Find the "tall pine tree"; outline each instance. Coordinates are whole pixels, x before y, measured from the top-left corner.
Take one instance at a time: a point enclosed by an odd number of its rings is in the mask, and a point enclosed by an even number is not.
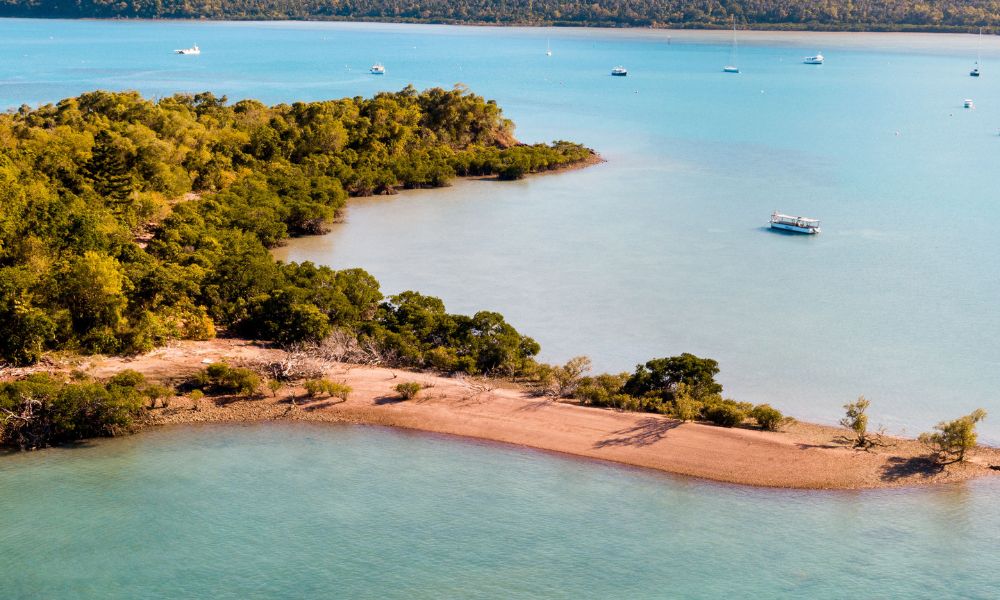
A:
[[[87,165],[87,172],[92,180],[94,189],[110,204],[117,205],[119,210],[123,210],[132,202],[134,185],[132,175],[123,150],[115,144],[112,136],[106,131],[102,130],[95,135],[95,142],[92,152],[92,156]]]

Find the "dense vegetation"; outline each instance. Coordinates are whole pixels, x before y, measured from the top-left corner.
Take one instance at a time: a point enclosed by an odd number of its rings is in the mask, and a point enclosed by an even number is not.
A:
[[[368,20],[414,22],[658,27],[726,27],[734,19],[741,24],[762,28],[856,30],[957,30],[972,31],[981,26],[988,27],[1000,25],[1000,0],[889,0],[881,2],[842,0],[815,1],[811,0],[729,0],[694,2],[690,0],[597,0],[590,2],[559,0],[463,0],[251,0],[158,0],[154,2],[119,0],[78,0],[74,2],[55,2],[51,0],[0,0],[0,16],[81,18],[159,18]]]
[[[634,373],[608,374],[584,376],[585,368],[581,368],[583,357],[571,360],[565,367],[557,367],[549,375],[556,384],[559,393],[571,396],[589,405],[663,414],[683,420],[707,421],[725,427],[739,426],[751,418],[760,428],[775,431],[787,420],[780,412],[767,404],[754,405],[722,397],[722,385],[714,380],[720,369],[715,360],[685,353],[674,357],[653,359],[637,366]]]
[[[337,328],[397,363],[479,373],[515,374],[531,363],[539,347],[491,311],[469,316],[447,314],[441,301],[409,291],[385,300],[374,277],[359,269],[337,271],[309,264],[281,264],[268,251],[289,236],[321,232],[343,207],[348,196],[391,192],[399,188],[443,185],[455,175],[476,174],[512,178],[587,158],[593,153],[577,144],[518,145],[498,105],[461,89],[418,92],[410,86],[399,92],[359,98],[268,107],[250,99],[231,104],[210,94],[169,96],[154,103],[134,93],[93,92],[34,109],[27,107],[0,117],[0,363],[31,365],[47,350],[125,354],[146,351],[172,338],[207,339],[222,328],[251,337],[288,344],[322,339]]]
[[[141,413],[146,402],[171,395],[171,390],[155,385],[147,385],[142,375],[134,371],[123,371],[104,383],[82,377],[75,381],[60,380],[45,374],[36,374],[22,380],[0,384],[0,446],[10,446],[22,449],[32,449],[56,443],[92,437],[113,435],[128,431]]]

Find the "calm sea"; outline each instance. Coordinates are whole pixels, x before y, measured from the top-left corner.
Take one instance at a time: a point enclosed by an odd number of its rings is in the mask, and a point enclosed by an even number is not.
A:
[[[1000,134],[1000,40],[988,36],[982,43],[983,77],[968,77],[977,53],[977,36],[742,33],[737,58],[742,74],[720,72],[730,60],[729,32],[714,33],[298,23],[97,22],[0,20],[0,108],[51,101],[96,88],[137,89],[149,95],[204,91],[276,102],[367,95],[412,83],[420,88],[461,83],[501,103],[524,141],[577,140],[598,149],[609,162],[596,168],[509,184],[469,181],[454,188],[355,203],[346,224],[327,237],[295,241],[279,256],[342,267],[363,266],[379,278],[387,292],[415,289],[441,296],[453,311],[497,310],[542,343],[544,359],[556,361],[587,353],[599,369],[626,370],[647,359],[687,351],[719,359],[727,393],[742,400],[771,403],[801,418],[835,421],[843,404],[864,393],[873,401],[872,419],[896,432],[914,433],[980,406],[998,415],[982,426],[988,438],[1000,443],[1000,246],[995,232],[1000,221]],[[823,219],[824,233],[813,238],[774,234],[763,226],[774,209]],[[801,64],[802,57],[822,51],[828,59],[820,68]],[[200,44],[201,56],[177,56],[172,50]],[[617,63],[631,69],[626,79],[608,75]],[[385,77],[367,74],[376,60],[387,65]],[[964,98],[974,99],[976,110],[962,109]]]
[[[730,58],[728,33],[507,29],[357,24],[40,21],[0,20],[0,108],[48,102],[93,89],[136,89],[150,95],[207,91],[274,102],[323,99],[461,82],[501,103],[523,141],[576,140],[597,148],[609,162],[590,169],[512,183],[462,182],[451,188],[354,202],[345,223],[328,236],[295,241],[279,253],[285,259],[367,268],[392,292],[413,288],[440,296],[456,311],[497,310],[541,342],[549,361],[587,353],[601,369],[627,369],[650,357],[689,351],[720,359],[726,391],[738,399],[772,403],[801,418],[834,421],[842,404],[863,393],[873,400],[873,421],[910,434],[981,405],[995,415],[982,427],[990,441],[1000,442],[1000,245],[997,241],[1000,137],[1000,42],[983,41],[983,78],[967,77],[976,55],[976,36],[740,34],[739,76],[720,73]],[[16,598],[335,597],[996,597],[1000,534],[996,481],[911,491],[806,494],[720,486],[530,452],[381,430],[277,426],[171,429],[87,447],[0,458],[0,596]],[[823,219],[824,233],[810,238],[773,234],[763,226],[774,209]],[[822,67],[802,66],[800,58],[822,51],[828,59]],[[195,42],[204,52],[195,58],[171,54]],[[366,74],[376,60],[389,69],[382,78]],[[630,68],[627,79],[608,76],[617,63]]]
[[[77,447],[0,458],[0,574],[4,599],[49,598],[402,598],[996,598],[1000,557],[1000,481],[913,491],[835,493],[770,491],[710,484],[532,451],[383,429],[283,424],[168,429]]]

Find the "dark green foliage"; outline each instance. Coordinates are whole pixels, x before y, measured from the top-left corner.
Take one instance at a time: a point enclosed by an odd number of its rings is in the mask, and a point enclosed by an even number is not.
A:
[[[717,361],[706,358],[700,358],[687,352],[678,356],[650,360],[643,365],[638,365],[635,372],[624,385],[623,391],[634,396],[656,395],[665,400],[672,400],[677,386],[682,383],[687,386],[688,391],[695,400],[702,400],[722,392],[722,385],[715,382],[714,377],[719,371]]]
[[[400,188],[443,185],[457,173],[499,174],[514,162],[533,173],[590,158],[590,150],[569,142],[518,146],[499,106],[461,88],[420,92],[409,86],[398,93],[269,107],[251,99],[230,104],[210,93],[171,96],[152,103],[135,93],[91,92],[50,105],[0,116],[0,363],[31,364],[48,348],[107,353],[142,353],[172,338],[208,339],[220,328],[283,344],[319,341],[336,326],[359,334],[371,350],[399,363],[481,373],[517,373],[529,365],[538,345],[519,334],[496,313],[482,312],[470,317],[440,314],[420,316],[391,302],[384,305],[378,282],[365,272],[276,262],[268,251],[289,236],[321,233],[343,208],[349,194],[391,193]]]
[[[212,394],[226,395],[228,394],[246,396],[252,396],[256,394],[262,383],[261,377],[251,370],[243,368],[231,367],[224,363],[214,363],[195,375],[187,384],[189,388],[202,390]]]
[[[615,0],[596,0],[592,2],[571,2],[567,0],[512,0],[504,3],[491,0],[469,0],[462,2],[447,0],[353,0],[349,2],[330,2],[326,0],[159,0],[151,2],[100,0],[60,3],[30,0],[0,0],[0,16],[16,17],[109,18],[201,18],[239,20],[253,19],[364,20],[444,23],[486,23],[490,24],[661,27],[726,27],[732,19],[761,28],[879,30],[943,30],[956,28],[970,30],[982,25],[997,25],[1000,7],[995,0],[947,0],[931,3],[914,0],[893,0],[875,3],[843,0],[821,3],[805,0],[764,0],[757,2],[695,3],[683,0],[635,0],[626,4]]]
[[[86,163],[84,171],[91,180],[94,190],[103,197],[109,203],[121,209],[132,200],[133,184],[127,151],[120,144],[116,144],[114,138],[105,130],[101,130],[95,136],[91,159]]]
[[[143,376],[133,371],[125,371],[103,383],[83,377],[69,383],[44,374],[32,375],[22,380],[0,384],[0,445],[26,449],[39,448],[62,442],[98,436],[112,436],[127,432],[132,426],[135,419],[142,414],[147,389]]]
[[[572,396],[589,405],[662,414],[685,421],[705,421],[725,427],[734,427],[742,424],[748,418],[753,418],[762,429],[775,431],[785,420],[781,412],[765,404],[755,406],[721,397],[722,386],[714,381],[714,377],[719,371],[718,362],[686,353],[678,356],[651,360],[637,367],[635,373],[608,374],[579,378]],[[542,373],[546,369],[535,369]]]
[[[462,371],[472,374],[509,375],[522,374],[533,367],[533,358],[541,348],[533,339],[519,334],[499,313],[482,311],[471,317],[446,313],[442,300],[412,292],[405,292],[391,298],[381,306],[377,323],[364,329],[365,337],[393,356],[395,362],[420,367],[432,367],[447,371]]]

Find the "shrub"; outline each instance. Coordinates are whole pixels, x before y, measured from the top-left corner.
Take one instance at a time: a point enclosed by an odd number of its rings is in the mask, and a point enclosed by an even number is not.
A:
[[[571,396],[575,390],[580,384],[585,373],[591,369],[591,362],[589,358],[585,356],[578,356],[569,360],[565,365],[553,367],[548,375],[551,379],[551,388],[553,393],[558,397]]]
[[[747,415],[746,408],[731,400],[724,400],[706,405],[702,412],[705,419],[717,425],[725,427],[733,427],[742,423],[745,419]]]
[[[214,363],[198,373],[188,382],[191,387],[207,390],[217,394],[233,394],[245,396],[253,396],[261,385],[261,377],[249,369],[229,367],[226,363]]]
[[[281,389],[282,383],[276,379],[272,379],[268,381],[267,385],[272,394],[272,396],[276,396],[277,391]]]
[[[969,414],[949,422],[942,422],[935,426],[936,432],[921,434],[918,439],[936,452],[939,461],[961,462],[965,460],[967,452],[975,448],[977,441],[976,425],[986,417],[986,410],[978,409]]]
[[[345,402],[348,398],[348,395],[352,392],[352,388],[343,383],[339,383],[324,379],[311,379],[305,381],[303,384],[307,392],[309,398],[316,397],[321,394],[325,393],[330,397],[338,398]]]
[[[628,377],[627,372],[616,375],[610,374],[603,374],[592,377],[585,377],[581,379],[572,394],[573,398],[580,399],[582,403],[594,406],[612,406],[616,408],[624,408],[616,405],[621,403],[630,404],[622,398],[615,400],[615,396],[628,396],[619,392]]]
[[[169,406],[170,400],[175,394],[174,389],[167,386],[159,385],[149,385],[143,390],[143,394],[149,401],[149,408],[155,408],[158,401],[162,401],[163,408],[167,408]]]
[[[756,406],[750,411],[750,415],[762,429],[769,431],[777,431],[785,419],[783,415],[779,410],[774,408],[767,404],[761,404]]]
[[[424,386],[417,382],[404,382],[395,386],[395,390],[403,400],[408,400],[415,398],[423,388]]]

